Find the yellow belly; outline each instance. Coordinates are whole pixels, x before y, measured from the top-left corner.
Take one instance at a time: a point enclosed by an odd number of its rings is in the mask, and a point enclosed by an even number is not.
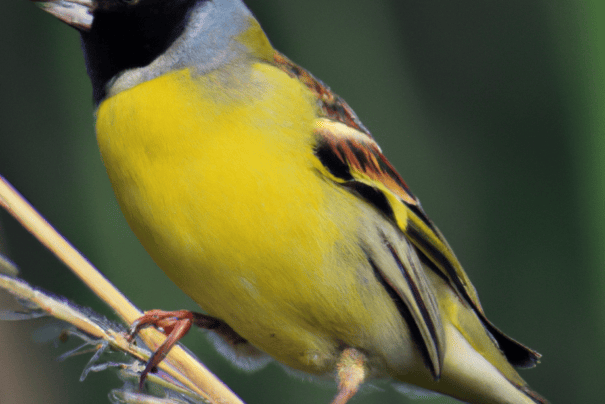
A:
[[[120,205],[131,227],[149,253],[174,282],[210,314],[224,320],[237,332],[253,344],[291,367],[313,373],[323,373],[332,369],[342,342],[357,346],[371,345],[398,334],[404,339],[403,324],[390,299],[374,279],[359,273],[364,254],[355,242],[360,212],[359,202],[352,196],[322,179],[315,168],[318,162],[313,153],[313,132],[316,119],[315,101],[303,85],[273,67],[257,63],[244,78],[241,71],[192,77],[189,70],[174,72],[147,82],[110,98],[101,104],[97,113],[97,136],[103,159]],[[398,325],[398,329],[385,331],[379,320]]]

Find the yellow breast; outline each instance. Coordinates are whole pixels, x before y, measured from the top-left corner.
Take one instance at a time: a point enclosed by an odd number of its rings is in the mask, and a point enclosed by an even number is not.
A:
[[[316,168],[319,163],[313,153],[316,101],[304,85],[272,66],[260,63],[199,76],[186,69],[165,75],[113,96],[100,105],[97,115],[97,136],[103,159],[119,202],[130,225],[149,253],[174,282],[210,314],[224,320],[249,341],[287,365],[313,373],[332,370],[342,338],[358,339],[351,343],[362,345],[371,333],[381,333],[382,326],[371,332],[363,330],[381,318],[401,325],[388,333],[404,338],[403,325],[389,298],[377,299],[385,293],[378,283],[357,272],[364,253],[355,243],[360,212],[357,199],[321,178]]]

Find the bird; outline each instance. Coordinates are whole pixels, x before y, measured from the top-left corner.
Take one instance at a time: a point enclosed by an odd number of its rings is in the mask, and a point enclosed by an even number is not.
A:
[[[132,325],[131,337],[143,327],[158,326],[168,335],[167,342],[153,354],[139,382],[164,358],[172,345],[194,325],[209,330],[229,357],[242,366],[254,367],[271,358],[293,370],[337,381],[338,392],[332,404],[346,404],[366,381],[386,379],[430,390],[470,403],[505,404],[547,403],[514,369],[536,366],[541,355],[506,335],[487,319],[476,291],[448,243],[351,107],[320,80],[276,50],[242,0],[43,0],[36,4],[79,31],[93,94],[96,136],[100,152],[120,208],[134,233],[157,264],[204,312],[150,310]]]

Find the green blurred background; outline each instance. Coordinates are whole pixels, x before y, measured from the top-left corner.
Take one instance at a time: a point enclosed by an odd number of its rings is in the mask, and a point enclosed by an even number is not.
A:
[[[501,329],[545,355],[537,369],[520,372],[530,385],[554,403],[591,403],[604,401],[605,263],[605,23],[603,1],[537,0],[431,2],[399,0],[248,0],[276,47],[327,83],[355,109],[451,243],[478,290],[487,314]],[[166,279],[133,237],[116,205],[95,145],[90,86],[85,72],[77,33],[24,0],[7,0],[0,11],[0,173],[13,183],[48,219],[142,309],[195,309],[195,305]],[[52,320],[45,319],[28,322],[0,323],[0,403],[106,403],[108,390],[121,385],[112,371],[91,374],[83,383],[77,382],[89,354],[59,363],[54,359],[67,348],[32,342],[32,333]],[[320,386],[288,376],[275,364],[253,374],[241,373],[214,352],[199,332],[189,334],[185,343],[247,403],[328,403],[335,392],[334,386]],[[20,266],[24,279],[111,316],[90,292],[4,212],[0,216],[0,247]],[[409,400],[384,384],[354,398],[353,403],[405,403]],[[437,398],[432,403],[452,403],[448,398]]]

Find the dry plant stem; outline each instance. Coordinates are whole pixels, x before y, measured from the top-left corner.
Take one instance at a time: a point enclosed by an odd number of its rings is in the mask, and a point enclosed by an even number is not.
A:
[[[0,288],[9,292],[19,299],[27,302],[26,308],[41,310],[56,318],[73,325],[80,331],[86,333],[89,345],[94,345],[94,340],[98,341],[97,349],[102,349],[102,341],[107,342],[112,348],[126,353],[135,358],[145,361],[149,359],[149,353],[147,349],[143,349],[131,343],[126,334],[114,328],[110,322],[100,321],[88,312],[73,305],[69,302],[46,293],[31,286],[24,280],[15,278],[10,275],[0,274]],[[110,394],[124,396],[120,402],[158,404],[177,403],[172,399],[163,400],[141,393],[130,392],[125,390],[113,390]],[[212,402],[206,398],[194,393],[190,390],[154,374],[148,377],[156,385],[208,403]],[[121,372],[125,378],[134,375],[134,369],[124,363]],[[37,317],[34,313],[33,317]]]
[[[33,303],[38,307],[56,318],[67,322],[91,336],[100,339],[106,340],[113,346],[143,361],[147,359],[147,355],[146,351],[139,348],[129,342],[124,334],[98,324],[93,321],[87,316],[71,307],[67,304],[51,297],[33,288],[24,281],[5,275],[0,275],[0,288],[7,290],[17,297]]]
[[[62,261],[98,296],[107,304],[129,325],[143,314],[122,294],[41,216],[4,178],[0,175],[0,205],[5,209],[44,245]],[[196,393],[206,398],[212,403],[229,404],[244,404],[241,400],[219,380],[201,364],[179,347],[175,346],[164,361],[159,366],[160,368]],[[153,350],[163,343],[165,336],[161,333],[153,329],[148,329],[141,332],[140,336],[147,345]]]

